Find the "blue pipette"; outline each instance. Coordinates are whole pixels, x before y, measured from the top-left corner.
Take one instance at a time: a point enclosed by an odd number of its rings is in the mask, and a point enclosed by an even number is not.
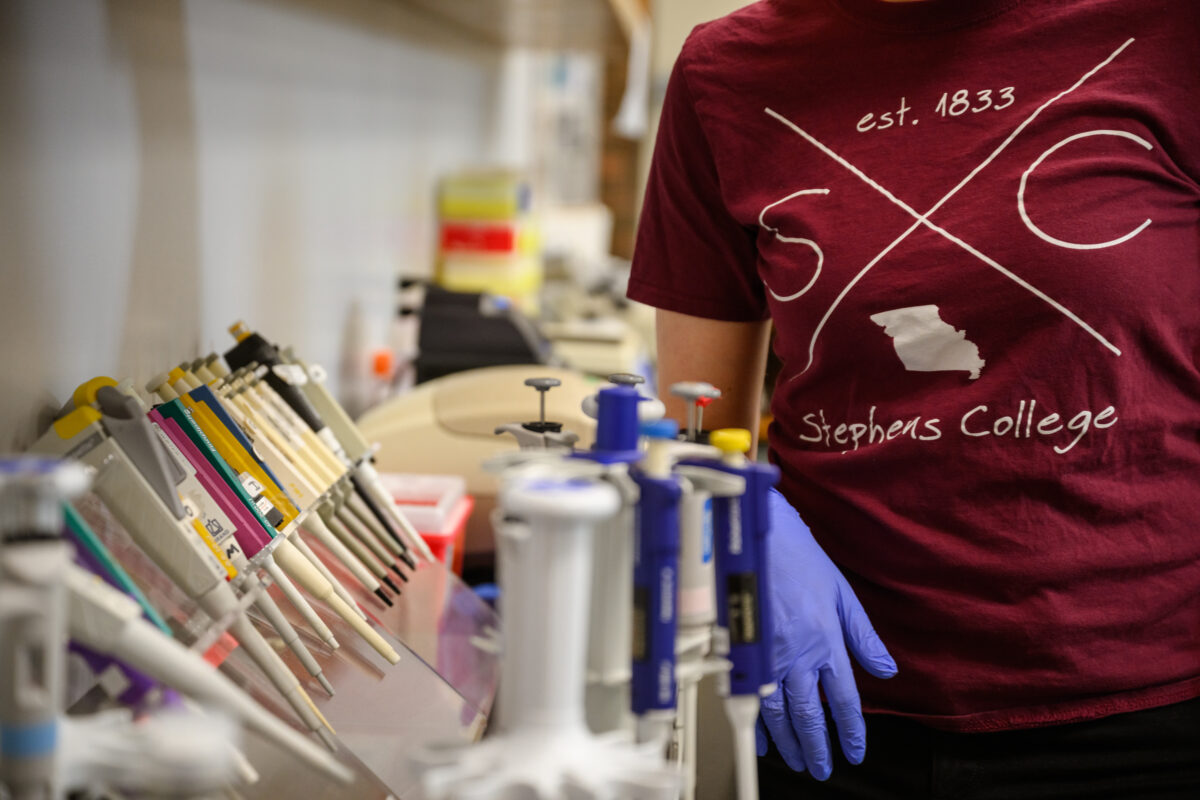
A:
[[[743,454],[751,445],[750,432],[743,429],[719,429],[710,434],[709,443],[723,452],[721,462],[711,467],[745,479],[745,493],[736,497],[714,497],[713,504],[718,610],[718,627],[726,633],[720,648],[732,665],[720,691],[726,698],[726,709],[734,728],[739,794],[741,800],[750,800],[758,797],[754,735],[753,729],[759,708],[759,698],[773,692],[771,640],[772,622],[768,581],[766,537],[769,531],[768,492],[778,479],[780,470],[776,466],[749,461]]]
[[[679,479],[671,474],[670,448],[678,431],[678,425],[671,419],[643,424],[641,431],[648,440],[647,456],[631,474],[641,493],[636,508],[634,563],[634,627],[632,662],[632,710],[639,718],[639,738],[644,741],[667,736],[676,709],[675,652],[679,545],[679,504],[682,492]]]

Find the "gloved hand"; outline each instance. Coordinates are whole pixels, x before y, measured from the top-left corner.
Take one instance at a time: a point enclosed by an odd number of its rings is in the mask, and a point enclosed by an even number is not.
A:
[[[831,746],[818,687],[818,683],[828,700],[843,753],[851,764],[861,763],[866,753],[866,735],[860,700],[847,650],[874,677],[889,678],[898,672],[896,664],[877,635],[849,584],[811,535],[804,522],[781,494],[772,488],[769,500],[771,528],[767,541],[770,598],[773,614],[773,675],[779,685],[775,692],[763,700],[756,741],[759,756],[768,750],[764,725],[786,763],[797,772],[808,769],[815,779],[826,780],[832,772]]]

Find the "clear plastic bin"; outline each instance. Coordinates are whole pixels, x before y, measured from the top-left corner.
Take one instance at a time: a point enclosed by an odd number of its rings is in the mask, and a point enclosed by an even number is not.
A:
[[[462,477],[449,475],[427,475],[396,473],[382,473],[381,478],[385,487],[391,494],[398,506],[429,546],[437,559],[456,574],[461,575],[466,526],[474,507],[474,498],[465,493],[465,481]]]

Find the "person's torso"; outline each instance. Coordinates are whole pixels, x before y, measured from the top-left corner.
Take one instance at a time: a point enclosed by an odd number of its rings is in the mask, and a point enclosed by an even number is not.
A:
[[[1200,442],[1200,184],[1200,3],[1119,0],[893,4],[881,13],[878,0],[799,0],[759,4],[698,32],[689,44],[687,80],[716,161],[724,202],[744,227],[757,229],[758,273],[766,290],[782,369],[773,398],[772,454],[784,472],[783,485],[831,556],[845,569],[902,667],[898,679],[866,686],[867,705],[965,727],[1032,724],[1096,713],[1094,698],[1182,684],[1200,670]]]

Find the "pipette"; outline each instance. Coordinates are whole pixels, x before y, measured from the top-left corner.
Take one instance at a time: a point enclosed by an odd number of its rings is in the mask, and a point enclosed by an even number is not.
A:
[[[386,524],[390,518],[385,507],[395,508],[394,501],[388,496],[383,498],[384,506],[379,505],[380,498],[368,489],[368,476],[374,476],[373,471],[352,463],[341,448],[331,448],[329,441],[337,441],[334,435],[318,437],[298,413],[266,383],[259,380],[267,374],[267,367],[259,366],[254,371],[251,383],[265,402],[274,407],[282,424],[289,425],[296,434],[308,442],[314,458],[321,462],[327,474],[333,474],[340,485],[342,502],[366,524],[385,547],[411,568],[417,568],[407,541],[409,535],[421,539],[398,511],[393,512],[405,526],[405,536],[401,536]],[[304,372],[292,367],[288,373],[307,380]],[[397,567],[397,571],[405,581],[406,577]],[[379,483],[376,475],[372,482]],[[342,478],[348,477],[348,485]]]
[[[270,436],[271,425],[262,425],[262,419],[254,419],[245,414],[251,410],[244,404],[227,407],[236,423],[249,430],[258,431],[264,438],[255,438],[253,445],[256,452],[262,454],[265,462],[277,474],[290,495],[302,510],[297,521],[305,519],[309,508],[320,500],[325,487],[313,483],[315,476],[307,476],[300,471],[301,466],[287,441]],[[348,595],[343,588],[339,593],[349,604]],[[274,537],[276,531],[268,529]]]
[[[429,800],[503,800],[507,798],[596,800],[620,797],[667,800],[677,792],[674,772],[665,766],[656,746],[634,746],[621,733],[595,737],[585,726],[583,695],[592,529],[596,522],[614,514],[620,504],[615,489],[592,478],[570,477],[572,472],[592,465],[562,461],[557,464],[535,462],[506,475],[496,516],[504,643],[495,731],[477,745],[422,749],[414,759],[422,770],[421,793]]]
[[[631,670],[634,522],[634,511],[639,495],[637,484],[629,477],[629,465],[642,457],[639,441],[639,419],[661,418],[661,404],[642,395],[635,388],[641,377],[621,375],[608,377],[613,384],[584,399],[583,412],[597,421],[595,442],[589,450],[576,452],[577,458],[595,461],[602,466],[601,478],[618,490],[621,505],[615,516],[598,524],[595,534],[589,626],[587,706],[589,727],[596,733],[627,729],[631,723],[629,688]]]
[[[235,372],[232,383],[235,388],[243,390],[240,399],[265,417],[268,428],[286,440],[278,443],[303,470],[312,476],[336,498],[336,513],[350,532],[379,559],[393,570],[399,578],[407,582],[408,577],[395,560],[400,559],[414,569],[416,565],[406,546],[381,524],[363,496],[355,491],[345,478],[345,466],[328,447],[324,440],[317,437],[286,403],[263,383],[245,383]]]
[[[619,506],[617,494],[609,487],[592,481],[541,476],[526,481],[516,480],[504,488],[502,502],[505,513],[528,523],[523,542],[510,536],[504,547],[509,550],[525,547],[534,552],[519,565],[509,554],[504,554],[505,590],[501,600],[505,623],[504,680],[500,689],[499,705],[502,710],[498,726],[501,731],[549,726],[577,730],[583,726],[581,694],[585,651],[584,624],[590,574],[588,566],[590,530],[596,521],[613,516]]]
[[[369,551],[379,564],[395,573],[401,580],[408,581],[392,553],[371,528],[362,522],[360,518],[346,506],[346,494],[335,490],[331,495],[335,516],[349,533]],[[386,572],[379,578],[396,591],[400,591]]]
[[[730,663],[716,653],[717,598],[715,589],[713,508],[717,497],[739,496],[745,489],[742,478],[690,462],[681,462],[674,469],[684,488],[680,506],[680,521],[679,614],[676,652],[677,658],[678,710],[675,749],[683,777],[681,800],[691,800],[695,795],[698,752],[698,687],[704,675],[725,673]],[[680,443],[675,446],[681,451],[700,449],[700,445]],[[717,456],[717,451],[695,453],[694,457]]]
[[[158,412],[174,420],[217,472],[228,487],[255,516],[269,536],[273,537],[299,514],[294,505],[273,480],[266,466],[257,461],[252,445],[241,437],[241,432],[233,421],[227,417],[208,387],[200,387],[158,407]],[[290,602],[300,613],[313,630],[332,648],[338,645],[328,627],[279,567],[269,548],[258,561],[270,574]],[[282,509],[277,505],[282,496],[287,506]]]
[[[665,405],[656,398],[643,394],[639,390],[637,394],[636,419],[642,421],[655,421],[662,418],[665,414]],[[615,373],[608,376],[608,380],[615,386],[629,387],[634,389],[645,381],[641,376],[630,373]],[[598,400],[599,393],[584,398],[581,405],[583,412],[592,419],[597,419],[598,429],[601,424]],[[597,429],[597,439],[593,449],[602,448],[600,433]]]
[[[164,636],[141,618],[137,604],[80,569],[71,568],[66,571],[69,605],[70,634],[72,638],[99,652],[121,659],[179,691],[222,710],[240,720],[288,753],[342,783],[349,783],[353,776],[349,769],[295,730],[272,715],[197,654],[175,641]]]
[[[294,546],[327,582],[334,593],[342,602],[345,608],[353,613],[361,619],[366,620],[366,614],[359,606],[357,602],[338,578],[332,572],[329,567],[311,548],[300,533],[302,528],[297,527],[294,538],[290,539]],[[310,510],[306,510],[305,516],[298,521],[303,525],[307,523],[313,515]],[[337,613],[349,622],[342,611],[335,607]],[[319,599],[323,599],[323,595],[315,595]]]
[[[714,625],[717,619],[713,549],[713,529],[712,510],[714,494],[735,495],[744,491],[744,482],[737,478],[705,467],[680,464],[674,469],[684,489],[680,504],[679,612],[676,652],[677,712],[672,753],[679,761],[684,785],[680,800],[691,800],[695,797],[698,748],[698,689],[704,675],[726,671],[729,663],[714,656]],[[708,383],[686,382],[671,385],[670,392],[687,400],[688,443],[675,447],[678,453],[699,447],[697,440],[703,436],[702,414],[705,407],[721,394]],[[707,454],[715,458],[718,452],[712,451]]]
[[[335,558],[344,564],[368,591],[375,591],[379,585],[353,556],[324,526],[311,512],[314,505],[320,501],[323,489],[311,483],[314,476],[307,478],[299,471],[300,467],[289,454],[286,447],[264,430],[265,439],[257,439],[254,444],[284,482],[289,492],[296,500],[302,511],[297,521],[305,525],[305,530],[318,537]],[[344,619],[344,608],[352,609],[357,617],[365,619],[354,599],[323,562],[319,560],[297,532],[292,532],[287,539],[308,559],[343,602],[345,607],[333,606]],[[215,382],[230,374],[220,366],[219,356],[212,354],[202,363],[205,374],[213,376]],[[230,409],[238,424],[248,429],[256,428],[256,423],[248,418],[239,416],[238,408]],[[305,586],[314,596],[323,597],[325,588],[314,590]],[[298,581],[293,569],[285,565],[285,569]],[[155,388],[163,388],[161,384]]]
[[[353,466],[351,478],[356,490],[364,496],[373,499],[372,513],[380,512],[376,516],[389,516],[402,531],[404,540],[409,547],[428,561],[435,560],[428,545],[402,513],[392,513],[395,503],[372,464],[373,449],[363,436],[344,409],[333,397],[324,385],[325,371],[314,365],[308,365],[296,357],[288,347],[280,355],[285,364],[296,368],[307,378],[299,385],[302,391],[312,404],[342,448],[343,457]]]
[[[713,467],[745,480],[745,492],[738,497],[714,499],[719,624],[724,632],[720,645],[733,667],[719,684],[734,733],[739,799],[756,800],[758,794],[754,728],[761,697],[771,694],[775,689],[771,669],[771,609],[769,595],[766,538],[769,531],[768,493],[779,477],[778,467],[749,461],[744,454],[751,445],[751,432],[741,429],[720,429],[710,433],[709,442],[722,452],[721,462]]]
[[[404,543],[427,560],[435,560],[424,539],[412,528],[404,514],[391,514],[390,509],[396,505],[370,461],[374,451],[344,409],[333,397],[325,386],[325,371],[317,365],[309,365],[297,358],[288,347],[280,353],[281,361],[293,371],[306,377],[298,386],[341,446],[340,457],[352,466],[351,479],[356,492],[361,499],[373,501],[366,507],[377,522],[381,517],[394,516],[393,522],[402,529]],[[404,562],[415,569],[415,562],[406,554]],[[394,528],[385,526],[390,534],[396,539]]]
[[[326,524],[320,515],[318,506],[307,510],[306,516],[299,522],[304,530],[317,537],[321,544],[345,567],[364,589],[377,597],[381,602],[390,607],[394,604],[382,589],[378,580],[362,561],[342,541]]]
[[[110,749],[135,742],[139,731],[163,732],[155,717],[134,729],[127,711],[117,710],[89,716],[63,716],[64,655],[67,647],[69,594],[64,583],[65,572],[83,572],[70,563],[70,546],[60,539],[65,498],[82,491],[88,483],[84,468],[77,464],[24,457],[0,462],[0,640],[5,644],[0,650],[0,792],[8,797],[56,800],[68,792],[109,782],[133,790],[166,787],[162,781],[149,780],[143,763],[105,763],[94,758],[100,744]],[[206,794],[229,784],[226,762],[233,758],[232,750],[223,748],[212,754],[184,746],[186,752],[179,752],[180,736],[177,730],[163,743],[180,773],[167,782],[175,788],[189,787]],[[233,733],[206,716],[207,726],[190,728],[200,734],[217,733],[228,743]],[[130,679],[149,688],[153,681],[122,663]],[[132,614],[141,616],[138,602],[124,598]],[[104,568],[94,549],[85,547],[85,555]],[[113,661],[89,651],[91,663]],[[199,767],[215,765],[219,772],[194,772]],[[150,623],[142,622],[147,628],[162,636]],[[105,590],[124,597],[106,586]]]
[[[294,577],[311,594],[324,602],[341,617],[365,640],[390,663],[397,663],[401,656],[364,619],[335,592],[332,585],[292,543],[288,538],[281,536],[271,541],[264,531],[264,526],[252,517],[248,505],[226,494],[241,487],[236,480],[230,480],[214,487],[213,491],[230,514],[238,520],[235,529],[238,540],[251,558],[264,564],[277,582],[290,584],[289,575]],[[332,689],[320,674],[313,673],[331,695]],[[311,673],[313,668],[301,654],[297,654]],[[163,422],[168,425],[174,424],[176,420],[168,419]],[[336,642],[330,633],[327,641]],[[214,465],[205,464],[211,471]]]
[[[712,400],[721,397],[721,391],[709,383],[690,381],[675,383],[670,388],[670,393],[680,397],[687,401],[687,437],[688,441],[696,442],[702,431],[703,410]]]
[[[65,531],[75,542],[78,550],[88,553],[110,584],[134,599],[138,603],[147,619],[167,636],[172,635],[168,624],[150,602],[146,596],[87,523],[70,504],[63,504]]]
[[[316,365],[310,365],[295,355],[290,347],[280,351],[279,356],[283,364],[296,367],[305,375],[306,380],[300,383],[300,389],[324,422],[340,445],[351,463],[357,463],[369,458],[372,453],[372,447],[362,434],[347,412],[336,400],[324,385],[326,377],[325,370]]]
[[[336,494],[335,512],[341,519],[347,530],[403,579],[407,577],[388,553],[387,545],[391,545],[397,556],[411,565],[415,565],[405,547],[392,541],[392,536],[381,525],[365,533],[358,517],[351,517],[352,511],[341,506],[346,493],[334,484],[340,483],[345,468],[322,439],[317,437],[297,415],[270,389],[253,378],[250,383],[243,380],[244,370],[240,369],[228,378],[230,385],[242,390],[240,399],[262,419],[265,426],[283,438],[278,441],[296,466],[313,476],[319,486]],[[367,510],[361,498],[355,507]],[[377,536],[387,540],[386,546]],[[288,469],[287,465],[281,465],[280,469]]]
[[[263,556],[264,548],[270,541],[252,517],[238,515],[246,510],[224,483],[175,421],[153,411],[152,417],[167,449],[190,474],[181,489],[191,502],[203,524],[213,536],[219,549],[229,558],[238,573],[234,580],[235,587],[244,592],[251,590],[257,581],[250,557]],[[334,689],[290,622],[267,592],[261,590],[254,601],[255,605],[308,672],[315,678],[331,697]],[[291,583],[266,552],[265,558],[260,558],[259,564],[270,561],[276,575]]]
[[[675,654],[676,640],[679,540],[679,504],[682,491],[679,479],[672,474],[670,447],[678,431],[678,424],[668,418],[657,422],[642,424],[641,433],[647,437],[647,452],[641,464],[630,473],[639,488],[636,522],[634,561],[632,683],[632,711],[638,718],[638,741],[666,742],[672,727],[676,706]]]
[[[334,481],[324,475],[305,458],[300,448],[304,444],[296,441],[263,415],[259,408],[246,397],[245,387],[238,380],[232,384],[218,387],[217,394],[225,402],[227,409],[255,446],[264,460],[280,478],[289,494],[301,509],[305,508],[332,485]]]
[[[199,395],[209,408],[204,408],[193,398],[201,389],[194,389],[176,399],[166,402],[152,413],[169,416],[191,442],[201,456],[197,461],[206,462],[219,473],[217,484],[224,483],[242,502],[251,505],[258,521],[272,538],[276,527],[287,520],[265,495],[268,490],[245,470],[239,476],[231,470],[225,458],[226,454],[245,469],[251,458],[234,432],[229,430],[223,415],[225,410],[211,408],[216,401],[204,386],[204,393]],[[301,614],[313,630],[331,647],[337,648],[338,644],[329,628],[279,567],[270,550],[256,545],[249,554],[255,567],[262,567],[268,572],[289,601]],[[190,380],[190,376],[178,369],[172,372],[176,375],[178,389],[183,390],[197,380]],[[310,672],[314,663],[311,657],[296,653]],[[289,642],[293,650],[304,648],[297,637]],[[242,526],[242,535],[248,537],[251,526]],[[278,617],[276,609],[263,612]],[[207,490],[221,494],[216,485]],[[188,413],[187,407],[196,410],[196,414]],[[256,496],[251,497],[249,491],[254,490]]]
[[[324,490],[340,481],[346,473],[346,468],[329,449],[327,444],[313,433],[295,413],[269,386],[260,380],[260,373],[266,368],[261,368],[252,372],[240,370],[227,380],[227,386],[236,393],[237,398],[252,408],[281,435],[286,438],[287,444],[296,457],[315,477],[318,485]]]
[[[75,545],[74,559],[78,564],[139,604],[145,619],[153,624],[167,637],[173,636],[169,627],[125,570],[115,559],[105,545],[70,503],[63,503],[64,532]],[[161,684],[124,662],[97,652],[73,640],[69,645],[70,651],[84,660],[96,676],[98,685],[124,705],[135,709],[142,708],[148,699],[161,688]],[[172,695],[161,701],[166,706],[178,701]],[[119,681],[112,678],[114,671],[120,674]]]
[[[304,422],[341,459],[350,467],[354,486],[372,511],[394,536],[408,547],[417,550],[428,560],[433,561],[432,553],[408,520],[399,510],[382,486],[377,474],[367,461],[351,462],[339,440],[298,386],[309,381],[306,371],[296,366],[284,363],[277,348],[240,322],[229,328],[238,343],[226,353],[225,360],[235,369],[253,363],[269,368],[263,376],[269,385]]]
[[[522,450],[539,449],[571,451],[579,437],[573,432],[563,430],[562,422],[546,420],[546,394],[552,388],[561,385],[561,380],[551,377],[532,377],[524,380],[523,384],[537,390],[539,398],[539,419],[535,421],[505,424],[496,427],[494,431],[497,435],[505,433],[511,434],[517,441]]]
[[[380,597],[381,601],[390,606],[391,602],[381,591],[379,582],[366,567],[329,529],[315,512],[315,508],[325,499],[323,491],[319,492],[314,487],[311,493],[298,491],[298,497],[304,510],[299,520],[305,531],[317,537],[328,551],[349,570],[352,576],[368,591]],[[365,619],[365,615],[357,607],[357,603],[323,562],[317,558],[299,536],[294,536],[293,543],[302,551],[329,582],[341,599],[361,617]],[[233,379],[226,369],[216,369],[220,358],[213,354],[206,363],[211,371],[228,379]],[[272,452],[269,442],[265,448],[268,455]],[[299,477],[292,479],[300,484]],[[286,468],[279,466],[281,471]]]
[[[730,476],[696,467],[673,467],[676,461],[688,458],[715,458],[720,452],[708,446],[674,439],[679,427],[672,421],[664,421],[656,438],[651,439],[641,470],[634,472],[635,481],[645,474],[670,477],[669,483],[658,477],[658,485],[677,487],[670,498],[674,539],[664,539],[665,522],[659,522],[648,536],[661,542],[658,553],[646,540],[646,510],[664,521],[667,517],[656,497],[647,507],[645,484],[639,504],[639,553],[650,551],[643,560],[650,560],[649,574],[641,578],[635,565],[635,585],[654,580],[666,585],[669,571],[674,617],[668,624],[662,597],[651,598],[651,610],[659,615],[659,629],[651,634],[660,637],[659,652],[665,654],[670,641],[669,662],[659,655],[657,673],[643,665],[641,677],[635,660],[633,691],[636,704],[641,679],[644,693],[652,677],[657,679],[655,705],[639,719],[639,730],[645,736],[671,734],[668,756],[679,765],[683,779],[683,799],[694,796],[697,749],[698,685],[704,675],[726,669],[725,661],[711,658],[715,612],[711,586],[712,572],[705,560],[705,531],[708,519],[707,507],[714,492],[740,491],[741,485],[730,487]],[[635,631],[640,622],[635,600]]]
[[[209,388],[205,386],[188,388],[179,369],[170,373],[175,380],[174,389],[180,393],[179,400],[191,414],[197,424],[209,439],[212,445],[238,474],[245,486],[255,488],[256,503],[265,508],[263,514],[274,528],[282,529],[298,515],[299,511],[292,500],[282,488],[279,480],[267,465],[259,459],[252,445]]]
[[[341,494],[345,512],[350,514],[369,530],[374,539],[381,543],[392,560],[399,559],[411,568],[415,568],[416,563],[412,558],[408,549],[391,535],[366,504],[361,494],[357,493],[351,485],[342,484],[337,489]],[[397,567],[394,571],[405,582],[409,581],[408,575]]]
[[[234,530],[239,543],[255,563],[260,563],[284,590],[296,591],[289,578],[294,576],[305,589],[328,605],[390,663],[398,663],[399,655],[364,619],[335,592],[332,586],[293,545],[285,535],[270,539],[276,532],[261,515],[241,483],[218,453],[208,446],[206,462],[197,470],[214,484],[211,489],[228,513],[237,520]],[[187,434],[188,444],[206,446],[207,441],[177,400],[160,406],[150,414],[175,427],[169,428]],[[318,618],[314,629],[333,647],[337,646],[336,640],[323,621]],[[306,658],[296,653],[311,673],[312,669]],[[330,689],[320,675],[316,677],[326,689]],[[195,456],[201,456],[197,447]],[[163,413],[171,416],[165,420]]]
[[[373,577],[376,582],[375,595],[388,606],[392,606],[393,602],[388,595],[378,584],[384,583],[397,594],[399,590],[387,575],[386,569],[372,554],[361,541],[351,533],[337,515],[333,501],[325,500],[317,508],[318,518],[327,530],[331,532],[341,544],[345,546]]]

